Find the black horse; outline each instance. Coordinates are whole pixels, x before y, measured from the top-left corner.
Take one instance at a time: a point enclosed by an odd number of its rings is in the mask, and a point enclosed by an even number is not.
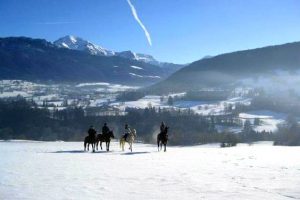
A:
[[[114,131],[109,131],[108,133],[100,134],[97,135],[96,140],[96,148],[98,151],[98,145],[100,141],[100,145],[102,151],[102,142],[105,142],[106,144],[106,151],[109,151],[109,149],[111,138],[115,138],[113,132]]]
[[[157,135],[157,139],[158,151],[159,151],[162,149],[162,145],[164,145],[164,150],[166,153],[166,147],[168,140],[168,131],[169,127],[165,127],[165,128],[162,132]]]
[[[86,136],[84,140],[84,151],[86,151],[86,146],[87,148],[88,152],[89,150],[89,146],[91,143],[92,147],[94,153],[95,151],[96,137],[91,135],[87,136]]]

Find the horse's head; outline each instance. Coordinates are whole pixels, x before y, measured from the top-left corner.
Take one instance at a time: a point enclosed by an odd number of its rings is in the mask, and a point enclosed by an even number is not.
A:
[[[135,137],[137,137],[136,130],[137,129],[133,129],[132,132]]]
[[[111,138],[115,138],[112,130],[110,132],[109,130],[109,135]]]
[[[166,135],[168,132],[169,128],[170,127],[166,126],[164,132]]]

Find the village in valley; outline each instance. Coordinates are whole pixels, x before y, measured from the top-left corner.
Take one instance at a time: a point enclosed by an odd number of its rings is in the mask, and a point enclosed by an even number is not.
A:
[[[70,108],[82,108],[85,116],[123,116],[127,114],[128,109],[143,109],[150,108],[154,109],[158,112],[165,111],[178,112],[184,115],[184,113],[191,113],[202,116],[218,116],[222,123],[216,123],[215,128],[220,132],[227,132],[238,133],[242,131],[246,120],[250,122],[253,129],[259,132],[273,132],[277,130],[277,126],[285,120],[287,116],[286,114],[263,109],[246,109],[248,112],[243,109],[239,110],[240,107],[250,107],[253,98],[259,96],[261,91],[250,87],[244,88],[236,88],[231,90],[225,89],[208,88],[200,91],[191,91],[180,93],[172,93],[165,95],[156,95],[136,94],[140,86],[131,86],[101,82],[95,83],[62,84],[48,83],[36,83],[20,80],[2,80],[0,83],[0,98],[5,99],[24,98],[28,101],[34,102],[39,109],[47,109],[51,113]],[[224,121],[230,121],[235,123],[224,123]]]

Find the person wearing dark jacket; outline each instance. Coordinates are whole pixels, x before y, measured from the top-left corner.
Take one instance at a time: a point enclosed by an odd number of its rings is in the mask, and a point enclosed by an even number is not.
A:
[[[107,125],[107,123],[104,123],[104,126],[102,128],[102,134],[108,134],[110,130]]]
[[[129,128],[128,124],[125,124],[125,128],[124,139],[126,140],[128,136],[131,132],[130,128]]]
[[[93,126],[90,126],[89,130],[88,131],[88,135],[91,137],[95,138],[96,136],[96,131]]]
[[[160,130],[162,134],[165,130],[165,123],[163,122],[161,122],[160,129]]]

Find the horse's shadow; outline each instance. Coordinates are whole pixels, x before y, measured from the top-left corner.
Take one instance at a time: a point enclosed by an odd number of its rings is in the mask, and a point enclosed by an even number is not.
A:
[[[68,154],[68,153],[71,154],[86,153],[106,154],[107,153],[114,153],[114,151],[100,151],[102,150],[93,152],[92,151],[76,150],[66,150],[64,151],[59,151],[47,152],[50,153],[60,153],[65,154],[63,153]],[[152,152],[142,151],[144,152],[131,152],[121,153],[121,155],[132,155],[147,154]]]
[[[143,152],[128,152],[120,154],[122,155],[134,155],[143,154],[147,154],[151,152],[147,152],[145,151]]]
[[[86,153],[89,151],[79,150],[68,150],[66,151],[60,151],[48,152],[51,153]]]
[[[96,151],[92,153],[101,153],[99,154],[104,153],[112,153],[114,151],[110,151],[98,150],[100,151]]]

